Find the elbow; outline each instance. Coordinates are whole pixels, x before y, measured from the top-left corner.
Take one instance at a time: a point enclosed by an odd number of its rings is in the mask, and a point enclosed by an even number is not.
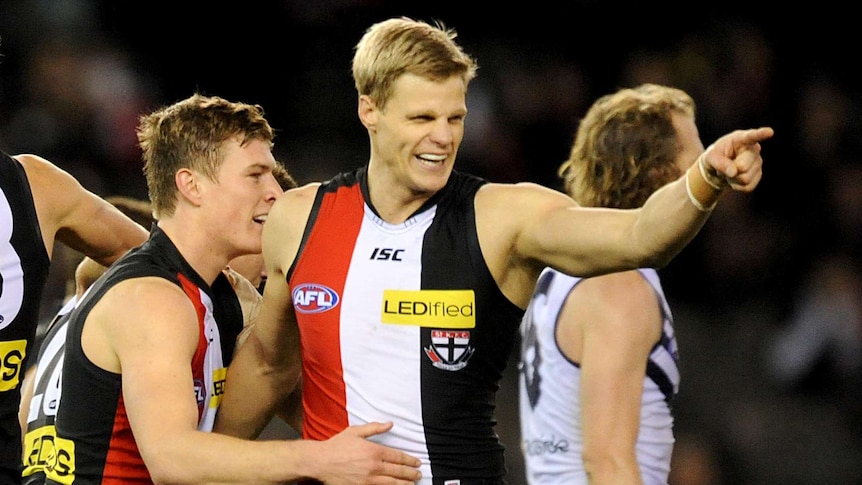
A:
[[[660,269],[668,266],[673,259],[679,254],[689,241],[684,242],[680,242],[661,245],[654,245],[644,244],[640,246],[640,250],[635,252],[637,255],[634,268],[651,268]]]
[[[208,471],[197,464],[189,464],[195,454],[190,454],[187,448],[194,445],[187,437],[177,434],[173,434],[169,437],[165,437],[157,443],[151,443],[139,448],[143,462],[153,484],[160,485],[200,485],[208,481],[207,477]],[[198,430],[193,433],[200,433]]]
[[[624,271],[642,268],[650,268],[659,269],[667,266],[674,256],[674,254],[667,253],[659,248],[653,248],[639,247],[631,250],[629,254],[629,258],[619,261],[613,271]],[[607,273],[605,270],[602,274]]]
[[[146,461],[146,466],[152,481],[155,485],[182,485],[196,483],[183,472],[182,468],[172,464],[172,459],[168,456],[164,456],[160,458],[150,459]]]
[[[293,340],[287,340],[275,345],[270,344],[261,336],[253,328],[245,341],[237,352],[237,356],[241,355],[248,360],[255,376],[266,381],[276,383],[283,389],[294,389],[300,377],[302,367],[301,350],[297,338]],[[235,361],[240,360],[239,356],[235,357]]]
[[[616,476],[615,471],[614,461],[611,456],[598,456],[585,451],[583,454],[584,470],[589,480],[589,484],[612,483],[612,477]]]
[[[615,453],[610,450],[597,450],[585,448],[583,454],[584,469],[591,484],[610,483],[627,483],[638,484],[642,483],[634,451]]]

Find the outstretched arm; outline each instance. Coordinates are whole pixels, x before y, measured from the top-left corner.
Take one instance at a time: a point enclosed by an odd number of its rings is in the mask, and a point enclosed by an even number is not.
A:
[[[641,256],[639,267],[664,267],[695,237],[727,187],[737,191],[750,192],[756,188],[762,177],[761,141],[771,138],[774,132],[770,127],[735,131],[720,138],[706,149],[681,178],[654,193],[638,212],[638,218],[630,234],[630,240],[638,247],[647,252]]]
[[[710,146],[683,176],[656,191],[640,209],[624,210],[579,207],[564,194],[528,184],[509,185],[490,184],[482,189],[476,199],[480,240],[492,271],[506,294],[515,301],[526,301],[529,296],[518,294],[525,281],[533,282],[544,265],[575,276],[591,276],[642,267],[663,267],[697,235],[726,187],[739,191],[750,192],[759,184],[762,174],[761,142],[774,135],[771,128],[735,131],[722,137]],[[528,275],[522,278],[515,273],[521,271]],[[714,168],[715,174],[703,169]]]

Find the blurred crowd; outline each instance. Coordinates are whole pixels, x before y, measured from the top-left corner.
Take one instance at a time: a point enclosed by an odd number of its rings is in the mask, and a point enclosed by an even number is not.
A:
[[[98,194],[147,197],[134,130],[139,114],[188,96],[193,91],[262,104],[278,133],[275,152],[301,184],[365,163],[368,140],[356,117],[355,95],[349,72],[353,44],[373,21],[394,14],[441,21],[457,30],[462,45],[478,59],[480,70],[468,93],[467,133],[457,167],[499,182],[529,180],[560,189],[554,170],[565,157],[579,119],[596,96],[643,82],[670,84],[688,91],[698,104],[697,121],[705,144],[732,129],[773,125],[777,136],[765,144],[764,181],[753,195],[727,194],[698,238],[662,272],[676,319],[683,374],[677,413],[677,444],[672,485],[862,483],[862,129],[862,80],[847,54],[853,27],[845,13],[828,8],[807,13],[804,29],[747,11],[702,12],[689,18],[653,5],[627,9],[585,1],[561,8],[534,1],[510,11],[471,12],[446,2],[421,7],[380,0],[269,1],[220,6],[205,2],[146,2],[5,0],[0,3],[0,148],[9,153],[36,153],[54,161]],[[515,485],[520,481],[514,364],[501,392],[499,421]],[[45,295],[43,315],[52,316],[63,300],[69,275],[79,256],[59,251]]]

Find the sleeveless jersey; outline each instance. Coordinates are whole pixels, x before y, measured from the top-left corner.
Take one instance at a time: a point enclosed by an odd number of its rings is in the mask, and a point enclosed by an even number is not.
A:
[[[557,346],[555,332],[562,307],[567,297],[582,279],[569,276],[551,269],[545,269],[540,276],[520,328],[522,343],[519,382],[519,398],[522,446],[528,483],[532,485],[584,485],[588,483],[582,460],[583,437],[580,428],[581,416],[579,387],[580,365],[568,359]],[[679,388],[678,352],[672,324],[672,315],[657,273],[652,269],[639,269],[641,274],[655,290],[663,316],[663,330],[660,340],[654,345],[648,360],[643,385],[640,426],[636,447],[636,454],[644,485],[663,485],[667,483],[674,440],[673,427],[672,401]]]
[[[242,326],[242,317],[238,301],[226,277],[221,272],[211,288],[192,268],[158,226],[153,226],[150,237],[143,245],[127,253],[97,280],[69,317],[61,377],[62,398],[56,413],[55,429],[56,437],[51,450],[40,450],[38,455],[46,457],[46,484],[107,484],[152,483],[133,436],[124,405],[122,391],[122,375],[109,372],[92,364],[81,349],[81,336],[84,322],[92,308],[114,285],[128,279],[151,276],[167,279],[182,289],[196,309],[200,334],[197,349],[190,364],[194,375],[194,391],[198,402],[200,430],[211,431],[223,390],[228,354]],[[225,340],[232,343],[223,347]],[[44,441],[41,446],[52,445]]]
[[[26,367],[25,359],[30,354],[38,323],[42,293],[48,275],[50,260],[43,240],[29,183],[23,168],[18,162],[6,153],[0,152],[0,485],[20,483],[21,435],[18,413],[20,402],[20,386]]]
[[[494,430],[496,393],[517,334],[517,327],[523,312],[501,294],[485,262],[478,243],[474,206],[475,192],[487,181],[454,171],[446,187],[403,223],[392,225],[381,219],[369,203],[365,167],[337,176],[319,188],[295,263],[287,275],[300,331],[303,357],[304,438],[319,440],[327,439],[350,425],[379,421],[394,421],[393,430],[371,439],[406,452],[422,460],[422,484],[473,485],[505,483],[504,448]]]
[[[53,446],[43,446],[43,443],[51,443],[55,439],[54,425],[60,394],[60,374],[62,370],[67,324],[71,311],[77,303],[76,297],[72,297],[58,312],[48,327],[37,356],[33,393],[29,406],[27,428],[24,438],[24,454],[23,485],[42,485],[46,482],[44,469],[48,458],[43,452],[52,452]]]

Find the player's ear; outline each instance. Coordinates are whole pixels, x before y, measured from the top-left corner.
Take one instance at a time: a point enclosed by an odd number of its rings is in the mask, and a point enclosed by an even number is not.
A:
[[[362,95],[359,97],[358,108],[358,116],[363,125],[370,131],[376,131],[377,119],[379,111],[373,100],[367,95]]]
[[[181,197],[189,201],[192,205],[199,206],[201,198],[201,190],[198,179],[200,175],[193,171],[187,168],[180,168],[175,175],[175,182],[179,193]]]

